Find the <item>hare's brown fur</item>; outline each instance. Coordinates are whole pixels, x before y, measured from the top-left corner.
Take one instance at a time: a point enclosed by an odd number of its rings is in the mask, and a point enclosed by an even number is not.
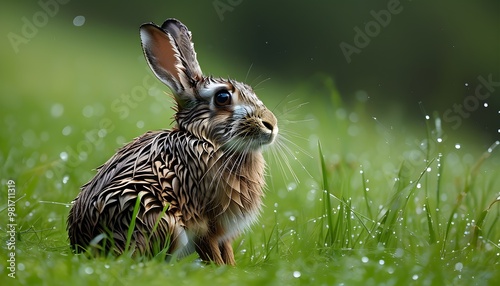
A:
[[[173,130],[169,131],[148,132],[124,147],[104,165],[100,168],[96,176],[88,183],[82,187],[82,191],[70,213],[69,220],[70,240],[73,245],[80,247],[87,247],[93,239],[103,233],[109,235],[108,241],[116,253],[121,253],[124,249],[135,203],[139,196],[141,201],[136,220],[136,228],[133,233],[132,242],[139,253],[152,255],[167,246],[170,252],[178,251],[188,253],[195,249],[205,261],[234,264],[234,258],[228,244],[249,224],[255,220],[261,203],[263,179],[263,160],[261,154],[257,152],[242,155],[238,160],[245,162],[245,168],[221,164],[232,158],[225,158],[224,152],[218,150],[207,141],[202,141],[186,132]],[[194,245],[188,245],[186,236],[195,236]],[[166,213],[162,212],[166,206]]]
[[[235,81],[205,77],[201,74],[191,42],[190,34],[186,27],[176,20],[166,20],[161,28],[152,24],[144,24],[141,35],[147,60],[156,75],[171,88],[177,104],[176,125],[173,129],[146,133],[122,148],[99,169],[95,177],[83,186],[70,211],[68,219],[68,231],[71,244],[76,251],[87,249],[120,254],[129,249],[134,253],[152,256],[164,251],[168,254],[183,256],[196,251],[203,260],[223,264],[235,264],[231,242],[255,221],[260,211],[263,193],[265,164],[261,152],[261,146],[272,143],[277,133],[277,122],[274,116],[255,95],[250,87]]]

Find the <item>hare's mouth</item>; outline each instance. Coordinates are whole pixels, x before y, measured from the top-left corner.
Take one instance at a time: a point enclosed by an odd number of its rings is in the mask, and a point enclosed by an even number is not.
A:
[[[277,136],[277,126],[271,130],[266,128],[262,128],[250,130],[248,130],[245,132],[238,132],[238,134],[230,139],[225,145],[227,148],[238,150],[242,152],[255,151],[259,150],[264,146],[272,144],[275,140]]]

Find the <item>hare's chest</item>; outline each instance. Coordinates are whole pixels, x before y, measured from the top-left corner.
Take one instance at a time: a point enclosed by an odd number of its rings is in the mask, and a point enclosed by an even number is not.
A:
[[[222,230],[223,230],[219,239],[221,241],[231,240],[250,228],[257,220],[259,215],[259,210],[255,210],[252,212],[247,212],[243,214],[238,216],[227,214],[222,216],[220,221]]]

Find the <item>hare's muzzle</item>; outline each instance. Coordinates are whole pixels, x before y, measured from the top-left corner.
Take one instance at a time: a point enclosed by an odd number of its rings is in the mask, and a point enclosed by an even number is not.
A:
[[[264,145],[273,143],[278,133],[278,129],[277,120],[273,113],[270,111],[266,109],[261,115],[260,117],[262,137],[262,144]]]

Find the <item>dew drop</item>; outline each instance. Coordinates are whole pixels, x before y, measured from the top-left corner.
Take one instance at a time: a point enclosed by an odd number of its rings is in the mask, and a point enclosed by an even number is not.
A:
[[[100,129],[97,134],[99,134],[97,135],[101,138],[104,138],[107,134],[107,130],[105,129]]]
[[[418,280],[419,276],[416,274],[415,273],[412,277],[413,280]]]
[[[116,137],[115,142],[119,145],[123,145],[127,142],[126,141],[125,137],[121,136],[117,136],[119,137]]]
[[[302,277],[301,276],[301,272],[299,271],[294,271],[293,273],[293,277],[296,278]]]
[[[467,83],[465,83],[466,88],[469,84]]]
[[[80,15],[78,16],[76,16],[73,20],[73,25],[79,27],[84,25],[85,24],[85,20],[86,20],[84,16]]]
[[[25,265],[22,263],[18,263],[17,268],[19,271],[24,271],[25,269]]]
[[[369,258],[364,256],[361,258],[361,260],[363,263],[367,263],[369,260]]]
[[[425,117],[426,120],[429,120],[430,118],[429,114],[428,116],[427,114]]]
[[[455,144],[455,149],[457,149],[457,150],[461,148],[461,145],[458,143]]]
[[[63,177],[63,181],[62,179],[63,184],[67,184],[68,180],[69,182],[69,177],[70,176],[66,175]]]
[[[86,272],[84,273],[91,275],[89,274],[93,274],[94,270],[92,267],[86,267],[84,271]]]
[[[483,105],[484,107],[488,107],[489,106],[488,103],[484,103]]]
[[[51,115],[56,118],[62,116],[62,115],[64,112],[64,106],[61,104],[57,103],[53,105],[52,104],[51,111]]]
[[[290,222],[291,221],[295,221],[296,219],[296,217],[292,215],[290,216],[289,217]]]
[[[64,151],[60,153],[59,156],[62,161],[67,161],[68,159],[68,153]]]
[[[52,179],[54,174],[51,170],[47,170],[45,174],[46,178],[51,179]]]
[[[67,136],[71,134],[72,132],[72,127],[68,125],[69,126],[65,126],[62,130],[62,134],[65,136]]]
[[[458,271],[462,271],[463,267],[463,264],[460,262],[459,262],[455,264],[455,270]]]
[[[385,263],[385,261],[381,259],[380,261],[379,259],[379,264],[382,265],[386,264]]]
[[[82,110],[82,113],[84,117],[89,118],[93,116],[94,114],[94,107],[90,105],[85,106]]]
[[[399,258],[403,257],[404,253],[404,250],[401,248],[397,248],[394,254],[394,257]]]

